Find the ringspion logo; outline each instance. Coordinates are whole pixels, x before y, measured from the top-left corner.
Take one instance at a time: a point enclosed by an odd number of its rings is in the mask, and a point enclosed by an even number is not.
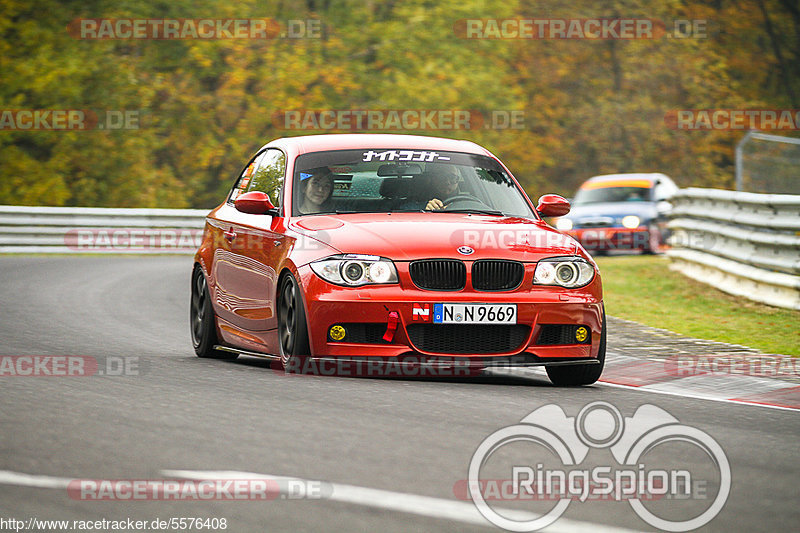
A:
[[[471,499],[480,513],[491,523],[509,531],[536,531],[552,524],[561,517],[571,504],[597,500],[624,501],[650,526],[672,532],[689,531],[700,527],[713,520],[725,505],[731,488],[731,468],[723,449],[711,436],[697,428],[683,424],[658,406],[643,404],[631,416],[625,417],[615,406],[599,400],[584,406],[576,416],[570,417],[557,405],[546,405],[530,413],[518,423],[497,430],[481,442],[470,460],[466,488],[463,480],[453,485],[456,496]],[[502,515],[489,502],[506,500],[549,507],[546,512],[516,516]],[[594,450],[606,462],[588,464],[587,458]]]

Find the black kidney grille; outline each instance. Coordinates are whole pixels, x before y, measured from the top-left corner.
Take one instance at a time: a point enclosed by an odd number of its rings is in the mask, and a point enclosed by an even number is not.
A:
[[[524,264],[515,261],[501,260],[477,260],[472,267],[472,285],[476,290],[485,291],[508,291],[517,288],[522,282],[524,275]]]
[[[414,324],[407,327],[409,338],[416,349],[427,352],[445,354],[483,354],[504,353],[519,350],[529,334],[530,326],[520,324],[489,325],[441,324]]]
[[[466,268],[463,262],[456,260],[423,260],[412,262],[409,267],[411,278],[415,285],[422,289],[451,291],[464,289],[466,282]]]
[[[569,325],[545,324],[540,326],[540,330],[535,345],[560,345],[583,344],[591,344],[591,330],[585,326],[588,332],[584,341],[579,343],[576,339],[576,332],[580,325],[569,324]]]

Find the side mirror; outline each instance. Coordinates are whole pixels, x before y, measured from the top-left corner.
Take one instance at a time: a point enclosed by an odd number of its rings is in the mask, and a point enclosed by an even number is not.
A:
[[[239,196],[234,200],[234,205],[237,210],[244,213],[253,214],[264,214],[277,215],[277,210],[266,193],[258,191],[250,191]]]
[[[672,209],[672,204],[668,201],[662,199],[657,202],[656,207],[658,213],[662,215],[666,215],[670,213]]]
[[[547,194],[540,197],[536,209],[539,214],[544,217],[556,217],[563,216],[569,213],[570,209],[570,205],[568,201],[561,196],[553,194]]]

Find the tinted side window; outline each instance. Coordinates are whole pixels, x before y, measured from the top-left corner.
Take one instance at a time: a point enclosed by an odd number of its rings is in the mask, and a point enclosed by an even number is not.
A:
[[[236,183],[229,198],[229,202],[233,202],[242,193],[247,192],[253,175],[256,168],[257,168],[261,161],[267,153],[266,150],[257,154],[243,170]]]
[[[279,206],[281,202],[281,189],[284,181],[286,162],[285,155],[280,150],[274,149],[267,149],[262,156],[256,159],[256,164],[246,187],[246,192],[257,191],[267,193],[275,206]]]

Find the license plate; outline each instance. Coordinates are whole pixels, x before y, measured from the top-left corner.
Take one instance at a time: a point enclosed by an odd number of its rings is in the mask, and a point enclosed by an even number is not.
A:
[[[444,324],[517,324],[517,304],[451,304],[441,303],[434,305],[433,323]]]

